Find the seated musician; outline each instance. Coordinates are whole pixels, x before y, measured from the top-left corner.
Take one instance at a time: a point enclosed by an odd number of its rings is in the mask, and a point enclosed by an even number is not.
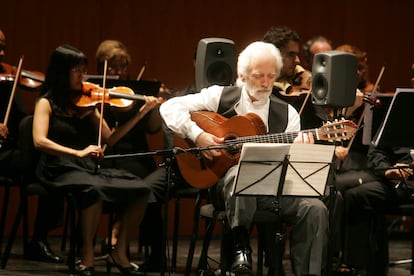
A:
[[[269,43],[261,42],[253,42],[240,53],[237,64],[238,78],[236,86],[226,87],[216,85],[203,89],[199,93],[173,98],[162,104],[160,110],[162,116],[168,127],[181,136],[191,139],[200,148],[223,144],[224,139],[205,131],[190,118],[190,111],[205,110],[219,113],[229,118],[236,115],[241,115],[251,112],[262,118],[269,132],[274,133],[300,130],[300,119],[294,107],[271,95],[273,84],[279,75],[282,67],[282,57],[278,49]],[[328,214],[326,206],[318,199],[292,197],[281,199],[281,217],[289,224],[293,226],[293,230],[291,234],[291,258],[294,271],[296,275],[321,275],[328,234]],[[232,271],[236,273],[251,273],[252,269],[251,249],[249,241],[249,231],[256,208],[275,211],[276,207],[274,200],[267,197],[237,197],[232,193],[233,187],[233,182],[238,166],[231,166],[224,175],[218,180],[217,189],[222,192],[232,236],[234,240]],[[217,160],[222,154],[222,150],[215,149],[202,151],[203,158],[210,160]],[[313,134],[304,133],[299,133],[294,141],[298,143],[314,143]]]
[[[323,122],[327,120],[325,112],[322,109],[312,105],[310,96],[311,82],[311,73],[300,65],[299,53],[300,36],[294,31],[287,27],[272,27],[264,34],[263,41],[266,42],[271,43],[279,49],[282,55],[283,61],[283,66],[280,75],[274,83],[273,94],[282,99],[288,102],[294,106],[298,112],[303,111],[300,113],[301,121],[301,125],[302,129],[307,129],[321,126]]]
[[[112,159],[105,163],[106,166],[125,169],[143,179],[150,185],[157,198],[157,202],[148,204],[144,218],[139,229],[141,245],[148,245],[150,248],[150,257],[142,263],[139,267],[140,272],[159,272],[161,267],[161,261],[163,252],[161,244],[162,230],[162,216],[161,210],[164,193],[165,179],[163,175],[164,171],[156,171],[156,165],[152,155]],[[142,110],[144,102],[137,101],[131,109],[126,111],[109,108],[105,111],[105,118],[111,128],[115,128],[121,126],[138,112],[142,112],[143,116],[122,139],[112,146],[107,148],[107,154],[122,154],[142,152],[150,152],[147,140],[146,135],[155,133],[161,129],[161,118],[159,117],[158,104],[155,104],[144,110]],[[117,40],[106,40],[101,42],[96,51],[97,69],[99,74],[104,74],[104,63],[106,58],[108,61],[108,67],[107,74],[119,76],[119,79],[123,81],[128,80],[132,82],[136,81],[130,75],[131,56],[126,46],[121,42]],[[117,240],[119,228],[119,222],[116,222],[113,229],[111,245],[115,245]],[[150,179],[144,179],[150,175]]]
[[[63,199],[54,195],[43,195],[39,197],[35,222],[33,228],[33,234],[30,241],[24,249],[24,258],[29,260],[53,263],[63,263],[63,258],[53,252],[48,241],[48,233],[56,228],[61,226],[63,211]],[[22,164],[26,165],[18,146],[19,136],[18,129],[21,121],[28,113],[27,109],[19,98],[19,86],[17,86],[14,100],[13,98],[9,119],[7,124],[0,123],[0,139],[2,143],[0,150],[0,174],[4,176],[15,177],[22,174],[26,168],[22,168]],[[4,121],[6,112],[10,98],[14,79],[0,81],[0,118]],[[6,55],[6,36],[0,28],[0,73],[10,75],[13,67],[3,62]]]
[[[310,71],[312,71],[313,61],[314,55],[318,53],[329,51],[333,49],[332,43],[330,40],[323,36],[318,35],[313,37],[306,42],[302,47],[305,60],[304,59],[305,68],[309,70]]]
[[[344,241],[341,272],[354,275],[381,276],[386,276],[388,269],[388,252],[387,233],[384,220],[384,214],[391,210],[400,204],[405,203],[409,200],[414,188],[413,176],[413,172],[411,168],[398,168],[398,166],[406,166],[413,163],[413,157],[410,153],[410,148],[392,147],[376,147],[371,145],[368,152],[368,165],[372,172],[376,176],[373,180],[364,182],[352,188],[346,190],[342,192],[344,203],[344,223],[342,226],[344,230]]]
[[[80,212],[82,243],[80,247],[80,256],[79,275],[95,276],[94,261],[94,239],[99,223],[99,219],[104,203],[112,203],[121,210],[119,218],[121,222],[117,242],[109,253],[107,261],[108,267],[113,265],[124,275],[143,275],[136,266],[131,264],[127,253],[132,231],[137,228],[143,217],[147,204],[156,200],[149,186],[138,177],[125,170],[97,166],[105,151],[98,141],[112,145],[122,138],[143,115],[144,111],[157,104],[157,99],[153,97],[146,97],[144,107],[121,126],[115,130],[111,130],[95,106],[86,108],[77,106],[77,100],[82,91],[84,73],[87,67],[87,57],[79,50],[67,44],[56,47],[51,56],[41,97],[36,103],[33,120],[33,141],[35,146],[41,153],[40,159],[37,165],[36,175],[47,190],[54,191],[63,191],[72,193],[77,198],[77,207]]]
[[[374,92],[379,92],[377,91],[373,91],[374,87],[374,84],[370,81],[368,77],[369,73],[368,68],[369,70],[367,53],[361,50],[357,47],[353,45],[345,44],[344,44],[337,47],[336,50],[341,51],[342,51],[354,54],[357,58],[358,72],[357,70],[358,78],[358,83],[357,87],[361,92],[365,93]],[[379,88],[378,86],[377,89]]]

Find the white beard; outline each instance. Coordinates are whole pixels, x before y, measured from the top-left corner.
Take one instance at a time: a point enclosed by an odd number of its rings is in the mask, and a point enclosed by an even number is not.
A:
[[[257,100],[264,100],[268,98],[271,94],[272,93],[272,89],[270,88],[262,88],[251,87],[247,82],[246,84],[246,89],[252,97],[253,97]]]

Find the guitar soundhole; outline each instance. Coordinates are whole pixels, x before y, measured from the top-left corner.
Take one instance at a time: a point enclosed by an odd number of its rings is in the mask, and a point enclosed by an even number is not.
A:
[[[227,141],[227,144],[226,151],[231,154],[234,155],[239,153],[242,147],[242,143],[235,143],[235,141],[236,137],[227,137],[225,141],[225,144]]]

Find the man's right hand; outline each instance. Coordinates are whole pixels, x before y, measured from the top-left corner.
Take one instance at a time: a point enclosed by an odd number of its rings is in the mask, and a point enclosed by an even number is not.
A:
[[[196,145],[201,148],[214,147],[215,145],[219,145],[223,143],[224,142],[224,138],[220,138],[215,136],[215,135],[205,132],[203,132],[197,137],[196,141]],[[205,158],[206,158],[212,161],[213,157],[217,157],[221,155],[221,150],[217,149],[213,149],[211,150],[203,150],[202,152]]]

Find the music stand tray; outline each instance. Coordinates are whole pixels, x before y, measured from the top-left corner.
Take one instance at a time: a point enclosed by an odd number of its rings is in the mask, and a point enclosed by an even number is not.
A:
[[[244,143],[242,149],[237,174],[235,178],[234,194],[240,196],[256,196],[261,195],[266,196],[295,196],[320,197],[324,195],[327,181],[334,153],[335,145],[305,144],[290,144],[268,143]],[[284,164],[286,167],[284,171]]]

